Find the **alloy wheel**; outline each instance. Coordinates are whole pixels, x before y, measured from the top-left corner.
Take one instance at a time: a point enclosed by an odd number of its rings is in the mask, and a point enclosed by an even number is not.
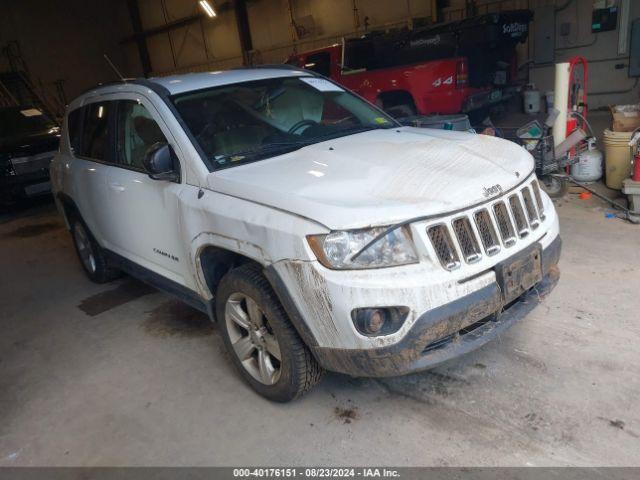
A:
[[[240,361],[244,369],[256,380],[266,385],[273,385],[279,380],[281,372],[281,353],[279,343],[268,322],[263,312],[255,301],[247,295],[238,292],[231,295],[228,299],[225,306],[225,319],[227,330],[234,352]]]
[[[85,229],[81,224],[76,224],[74,230],[74,236],[78,250],[79,256],[83,264],[88,271],[95,274],[96,268],[96,261],[91,242]]]

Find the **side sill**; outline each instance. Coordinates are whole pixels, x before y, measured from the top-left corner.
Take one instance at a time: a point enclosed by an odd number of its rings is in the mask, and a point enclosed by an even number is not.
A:
[[[105,253],[109,262],[115,267],[163,292],[173,296],[196,309],[208,315],[211,320],[215,321],[213,310],[212,301],[204,301],[197,292],[164,277],[114,252],[105,249]]]

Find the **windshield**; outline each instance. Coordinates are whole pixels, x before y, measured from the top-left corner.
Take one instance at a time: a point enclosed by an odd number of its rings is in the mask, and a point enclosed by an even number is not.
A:
[[[297,149],[313,143],[372,129],[398,127],[395,121],[365,101],[323,78],[313,77],[284,77],[229,85],[173,96],[175,106],[215,170],[262,159]]]
[[[52,121],[38,109],[31,107],[10,107],[0,109],[0,137],[5,138],[34,135],[40,133],[45,133],[57,126]]]

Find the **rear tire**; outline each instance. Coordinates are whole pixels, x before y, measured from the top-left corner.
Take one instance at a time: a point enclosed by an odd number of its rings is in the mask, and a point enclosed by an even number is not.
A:
[[[71,233],[79,260],[85,272],[91,281],[100,284],[109,282],[121,276],[121,272],[110,266],[103,250],[97,243],[87,227],[82,220],[75,218],[71,218]]]
[[[222,279],[216,292],[216,317],[222,333],[224,342],[233,362],[246,382],[259,394],[270,400],[278,402],[287,402],[300,397],[320,381],[323,371],[290,322],[276,295],[261,271],[261,267],[255,264],[245,264],[227,273]]]

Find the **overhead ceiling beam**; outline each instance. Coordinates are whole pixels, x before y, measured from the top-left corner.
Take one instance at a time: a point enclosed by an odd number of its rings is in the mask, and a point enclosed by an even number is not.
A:
[[[127,4],[134,34],[131,38],[131,41],[136,41],[143,73],[145,77],[152,71],[151,61],[145,38],[142,34],[142,23],[138,4],[137,0],[127,0]]]
[[[232,3],[234,4],[235,15],[237,27],[243,59],[243,64],[248,66],[251,62],[250,53],[253,49],[251,33],[249,24],[247,8],[245,0],[236,0]]]

